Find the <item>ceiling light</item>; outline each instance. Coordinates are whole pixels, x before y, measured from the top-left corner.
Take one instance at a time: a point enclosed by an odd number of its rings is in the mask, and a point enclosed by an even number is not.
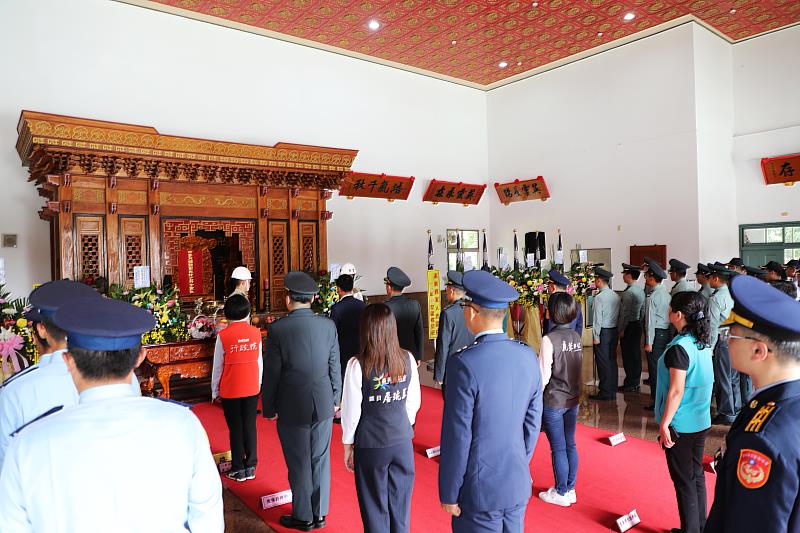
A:
[[[517,64],[517,66],[521,66],[522,65],[522,61],[518,61]]]
[[[380,23],[376,20],[373,19],[368,22],[368,28],[374,31],[374,30],[378,30],[380,27]]]
[[[730,14],[735,14],[737,10],[734,8],[730,10]]]
[[[630,21],[634,19],[635,18],[635,14],[631,12],[627,13],[623,17],[625,21]]]
[[[456,45],[457,43],[457,41],[456,40],[452,40],[451,43],[451,45]]]
[[[539,6],[539,3],[537,2],[533,2],[532,4],[532,8],[533,7],[535,8]]]
[[[509,64],[505,61],[502,61],[498,64],[499,68],[506,68],[508,65]]]
[[[597,35],[597,37],[601,37],[603,36],[603,32],[598,32]]]

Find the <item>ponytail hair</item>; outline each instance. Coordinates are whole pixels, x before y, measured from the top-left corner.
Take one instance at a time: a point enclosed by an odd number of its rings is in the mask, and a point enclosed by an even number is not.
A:
[[[676,293],[671,299],[670,306],[673,312],[682,312],[686,321],[686,326],[681,333],[691,333],[695,338],[698,348],[702,348],[708,345],[710,338],[710,318],[708,304],[705,298],[701,293],[692,291]]]

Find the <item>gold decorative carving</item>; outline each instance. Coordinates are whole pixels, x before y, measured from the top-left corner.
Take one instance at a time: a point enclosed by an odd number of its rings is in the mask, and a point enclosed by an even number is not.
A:
[[[147,191],[122,190],[118,190],[118,204],[139,205],[147,205]]]
[[[201,207],[236,208],[237,209],[255,209],[257,205],[257,201],[255,198],[243,197],[199,194],[195,195],[178,193],[160,192],[159,195],[161,205],[178,206]]]
[[[103,190],[98,189],[94,189],[74,188],[73,195],[73,201],[81,201],[91,203],[103,203],[104,199],[104,194]]]

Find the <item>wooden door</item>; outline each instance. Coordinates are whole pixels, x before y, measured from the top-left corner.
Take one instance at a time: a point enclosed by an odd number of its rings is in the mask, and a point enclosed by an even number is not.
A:
[[[268,243],[269,281],[269,306],[271,311],[286,311],[284,278],[289,269],[290,262],[289,251],[290,247],[289,236],[289,222],[284,220],[271,220],[268,224]]]

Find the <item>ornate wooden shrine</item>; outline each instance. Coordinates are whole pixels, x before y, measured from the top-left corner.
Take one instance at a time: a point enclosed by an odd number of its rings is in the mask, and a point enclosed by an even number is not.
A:
[[[105,276],[110,283],[132,285],[135,266],[149,265],[152,281],[160,284],[165,275],[177,282],[181,239],[194,236],[223,242],[210,252],[228,253],[214,264],[226,264],[229,271],[238,260],[254,273],[254,301],[259,309],[282,310],[284,298],[283,277],[291,269],[314,272],[327,265],[326,222],[332,217],[325,204],[349,170],[358,151],[282,143],[270,147],[163,135],[148,127],[23,111],[18,126],[17,150],[41,196],[48,200],[39,217],[50,222],[52,279]],[[216,271],[214,283],[217,296],[225,276]],[[196,286],[208,287],[208,279]]]

